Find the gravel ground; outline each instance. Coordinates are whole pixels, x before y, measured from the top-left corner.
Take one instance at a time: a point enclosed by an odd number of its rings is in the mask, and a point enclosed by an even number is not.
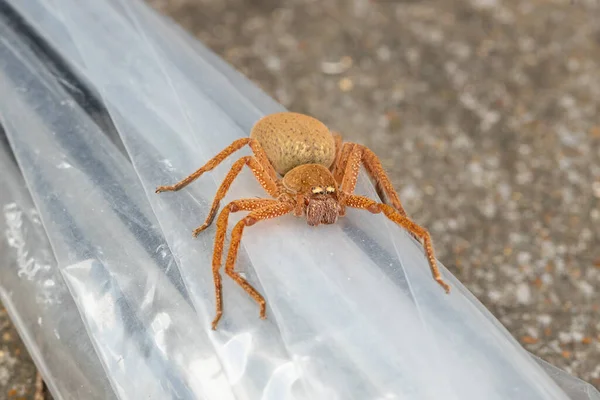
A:
[[[440,260],[484,303],[528,350],[600,388],[600,118],[600,0],[402,0],[147,0],[153,6],[172,17],[291,110],[315,115],[350,140],[366,144],[380,155],[402,197],[407,210],[414,219],[431,230]],[[3,374],[24,375],[23,382],[33,382],[31,366],[3,346],[0,350],[0,388]],[[6,333],[6,318],[0,313],[0,336]]]
[[[35,387],[36,369],[31,360],[28,353],[14,328],[11,323],[6,311],[0,303],[0,399],[15,400],[34,399]]]

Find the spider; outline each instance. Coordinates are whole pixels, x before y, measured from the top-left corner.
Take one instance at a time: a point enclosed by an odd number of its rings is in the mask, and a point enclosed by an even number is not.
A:
[[[234,212],[249,211],[248,215],[237,223],[232,230],[230,246],[225,265],[225,273],[244,289],[259,305],[261,319],[266,318],[266,303],[262,295],[234,269],[240,243],[244,229],[263,220],[275,218],[291,213],[298,217],[304,217],[309,225],[334,224],[338,218],[344,216],[347,207],[366,210],[374,214],[382,213],[389,219],[405,229],[422,242],[434,280],[449,294],[450,288],[442,279],[437,266],[430,235],[426,230],[409,219],[392,184],[376,155],[368,148],[359,144],[342,141],[341,135],[332,132],[320,121],[307,115],[290,112],[282,112],[265,116],[254,125],[248,138],[238,139],[193,173],[174,185],[157,187],[156,193],[181,190],[205,173],[212,170],[231,154],[248,144],[254,155],[241,157],[234,163],[218,189],[207,217],[203,225],[193,231],[194,238],[212,223],[224,198],[232,183],[244,166],[248,166],[262,187],[272,198],[250,198],[234,200],[225,206],[218,216],[212,263],[212,268],[216,297],[216,314],[211,328],[215,330],[223,312],[222,289],[220,270],[229,215]],[[366,197],[353,194],[361,164],[375,182],[383,202],[379,203]]]

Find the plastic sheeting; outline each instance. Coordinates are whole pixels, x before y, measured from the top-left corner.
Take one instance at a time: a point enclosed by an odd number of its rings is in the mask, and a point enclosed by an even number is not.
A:
[[[61,276],[47,238],[42,228],[38,213],[33,204],[6,142],[2,142],[0,150],[0,187],[0,206],[2,210],[0,229],[2,236],[0,243],[0,298],[18,329],[25,344],[43,375],[52,393],[58,394],[56,399],[108,399],[117,397],[111,395],[112,391],[103,369],[96,355],[75,304]]]
[[[597,395],[590,386],[533,359],[490,314],[446,269],[441,269],[454,290],[448,297],[432,279],[421,246],[402,230],[380,216],[352,210],[338,225],[313,228],[290,216],[262,223],[246,230],[237,267],[265,295],[268,305],[268,320],[258,320],[258,306],[226,277],[224,281],[225,313],[217,332],[210,329],[214,308],[211,262],[214,227],[194,239],[189,233],[203,222],[217,185],[243,150],[182,192],[154,194],[155,186],[174,183],[194,170],[235,139],[246,136],[254,122],[262,116],[283,109],[210,52],[137,1],[16,0],[9,3],[37,33],[35,45],[19,39],[7,26],[2,35],[0,89],[9,95],[0,100],[2,122],[40,214],[62,274],[115,395],[122,399],[154,398],[253,399],[592,399]],[[233,198],[266,196],[247,171],[240,176],[222,205]],[[109,138],[113,127],[97,121],[80,99],[94,97],[122,141],[129,161]],[[56,69],[70,69],[69,78],[53,72],[40,54],[63,61]],[[361,176],[358,192],[376,197],[368,181]],[[77,97],[74,81],[83,82],[87,92]],[[59,381],[70,377],[43,373],[47,379]],[[33,50],[40,42],[55,51]]]
[[[232,398],[213,348],[202,341],[198,333],[202,329],[194,311],[190,305],[179,273],[131,166],[83,110],[63,88],[56,79],[6,26],[2,25],[0,49],[0,79],[2,123],[39,211],[40,217],[48,234],[58,265],[83,318],[89,337],[76,330],[63,337],[60,350],[72,345],[67,339],[77,334],[74,339],[91,340],[117,397],[162,399],[169,398]],[[57,370],[56,382],[71,381],[70,370]],[[80,364],[80,356],[75,361]]]

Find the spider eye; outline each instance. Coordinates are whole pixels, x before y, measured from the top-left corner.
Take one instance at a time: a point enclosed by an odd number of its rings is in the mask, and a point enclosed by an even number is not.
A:
[[[323,193],[323,189],[320,187],[313,187],[312,189],[312,193],[315,194],[319,194]]]
[[[335,192],[335,188],[330,186],[326,188],[327,193],[331,193]]]

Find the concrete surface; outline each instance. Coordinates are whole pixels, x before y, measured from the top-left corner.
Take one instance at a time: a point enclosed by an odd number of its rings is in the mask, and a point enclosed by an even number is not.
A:
[[[346,135],[347,139],[364,143],[379,154],[390,173],[410,215],[432,231],[439,259],[487,306],[528,350],[600,388],[600,22],[600,0],[379,0],[147,0],[150,4],[172,17],[291,110],[312,114]],[[4,314],[0,312],[0,338],[8,332],[12,342],[0,345],[0,389],[6,376],[20,388],[33,383],[33,369]]]

